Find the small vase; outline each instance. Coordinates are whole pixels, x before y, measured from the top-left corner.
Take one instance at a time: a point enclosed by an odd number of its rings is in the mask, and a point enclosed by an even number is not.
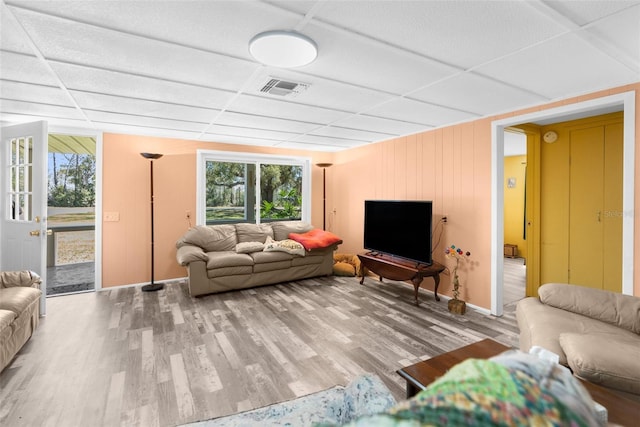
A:
[[[448,302],[448,310],[453,313],[462,315],[465,314],[466,310],[466,302],[462,300],[454,299],[450,299]]]

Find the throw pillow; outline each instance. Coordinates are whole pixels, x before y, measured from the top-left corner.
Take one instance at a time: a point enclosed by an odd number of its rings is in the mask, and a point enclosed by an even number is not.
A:
[[[263,251],[264,247],[264,243],[258,242],[252,241],[254,242],[243,242],[236,244],[236,252],[246,254],[256,252]]]
[[[267,237],[265,244],[264,250],[265,252],[274,251],[279,251],[288,253],[294,255],[305,256],[305,250],[303,246],[299,243],[289,239],[284,240],[280,241],[274,241],[271,237]]]
[[[306,250],[325,248],[337,243],[342,243],[342,240],[336,235],[328,231],[318,229],[314,229],[307,232],[299,234],[300,233],[290,233],[288,237],[302,244]]]

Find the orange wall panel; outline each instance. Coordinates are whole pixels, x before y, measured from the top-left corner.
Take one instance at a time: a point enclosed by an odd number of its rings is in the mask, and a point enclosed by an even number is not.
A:
[[[196,149],[204,149],[298,155],[312,158],[312,163],[325,162],[334,163],[326,170],[327,192],[327,227],[344,240],[338,252],[357,253],[363,250],[363,208],[365,199],[418,199],[434,201],[434,245],[434,259],[448,266],[451,261],[444,258],[443,250],[446,245],[455,244],[473,253],[470,262],[461,269],[462,297],[472,305],[490,308],[491,198],[491,122],[496,120],[632,90],[636,90],[636,141],[640,140],[640,82],[567,100],[398,138],[331,154],[201,142],[108,134],[104,134],[104,173],[103,212],[120,212],[120,222],[104,222],[103,249],[103,287],[148,282],[150,269],[149,242],[148,162],[138,154],[145,151],[166,153],[156,164],[156,280],[184,277],[187,272],[175,262],[175,242],[187,229],[185,211],[190,210],[195,216],[195,179]],[[312,223],[317,227],[322,225],[322,168],[312,167]],[[640,218],[635,219],[634,294],[640,296]],[[451,294],[451,278],[446,274],[441,281],[442,294]],[[640,148],[636,142],[636,170],[640,172]],[[447,224],[435,226],[443,214],[449,218]],[[640,213],[640,197],[635,198],[635,210]],[[636,172],[636,188],[640,188],[640,173]],[[432,281],[426,280],[423,286],[432,290]]]
[[[150,278],[151,263],[150,196],[150,161],[140,156],[141,152],[163,153],[163,157],[154,161],[155,280],[163,280],[186,276],[186,270],[177,264],[175,243],[189,228],[186,212],[191,212],[191,224],[195,226],[196,192],[196,151],[200,149],[294,155],[312,158],[312,164],[331,161],[331,157],[324,153],[320,153],[234,145],[161,138],[112,134],[104,134],[103,139],[103,212],[118,212],[120,221],[103,223],[102,287],[107,287],[148,282]],[[318,227],[322,227],[322,169],[312,165],[312,223]],[[329,182],[331,168],[327,168],[327,187]]]

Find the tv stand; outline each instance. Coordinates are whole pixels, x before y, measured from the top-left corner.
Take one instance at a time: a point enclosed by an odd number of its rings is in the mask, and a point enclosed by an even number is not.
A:
[[[431,265],[422,264],[411,261],[401,259],[384,254],[371,252],[358,255],[363,268],[360,272],[362,276],[360,283],[362,285],[366,276],[364,268],[368,269],[379,276],[379,280],[382,281],[383,277],[391,280],[404,281],[411,281],[414,287],[415,304],[419,306],[418,293],[420,285],[425,277],[433,277],[435,285],[434,289],[435,301],[441,301],[437,293],[440,280],[439,274],[446,268],[444,266],[436,262]]]

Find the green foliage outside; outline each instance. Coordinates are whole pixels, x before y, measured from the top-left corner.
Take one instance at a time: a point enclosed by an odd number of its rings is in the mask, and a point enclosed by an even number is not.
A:
[[[207,224],[218,221],[251,220],[249,209],[255,202],[254,186],[256,173],[254,164],[207,161],[206,166],[206,214]],[[302,166],[260,164],[260,186],[261,210],[260,214],[262,219],[301,219]]]
[[[50,170],[48,184],[48,206],[57,207],[95,207],[95,155],[85,154],[49,153]]]

